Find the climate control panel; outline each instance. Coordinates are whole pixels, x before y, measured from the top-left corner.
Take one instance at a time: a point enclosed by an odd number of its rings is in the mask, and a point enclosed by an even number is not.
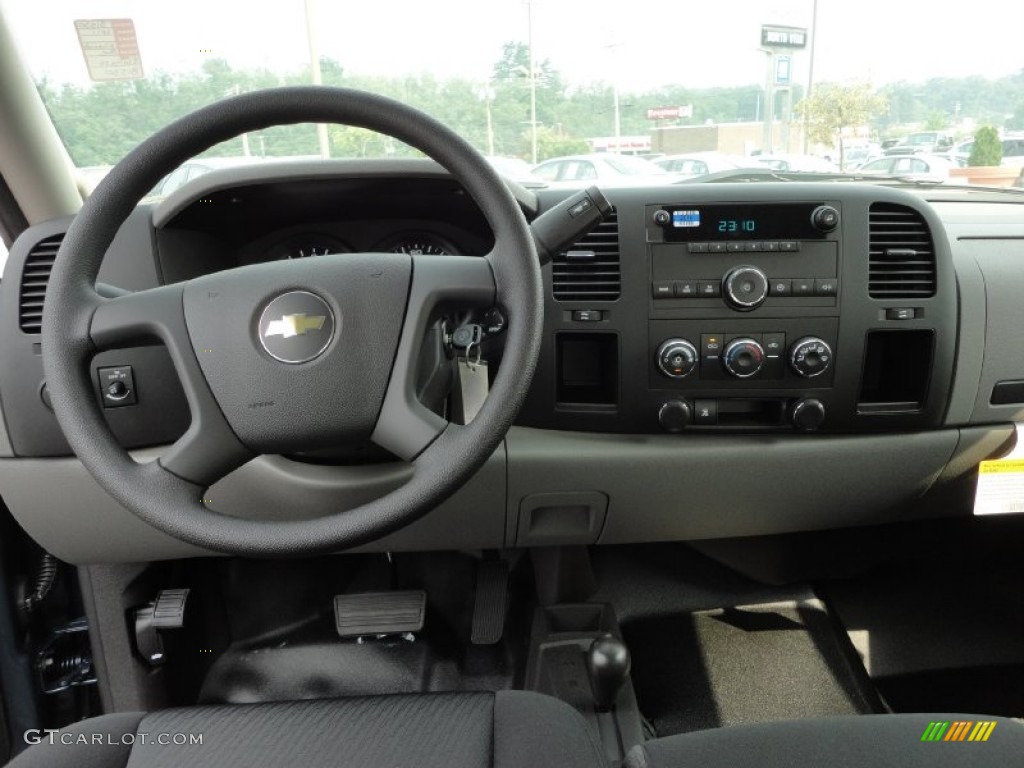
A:
[[[831,386],[835,364],[834,355],[838,330],[838,318],[797,318],[762,320],[732,318],[724,320],[651,320],[649,326],[651,361],[649,383],[650,389],[714,390],[785,389],[797,391]]]

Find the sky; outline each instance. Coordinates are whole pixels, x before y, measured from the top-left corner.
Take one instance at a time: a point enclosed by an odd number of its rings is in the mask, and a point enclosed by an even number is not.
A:
[[[571,84],[607,81],[628,92],[670,83],[697,88],[764,83],[766,58],[759,48],[762,23],[811,27],[813,0],[588,0],[459,0],[310,0],[320,55],[338,60],[347,71],[360,74],[402,75],[426,72],[486,81],[505,41],[527,39],[530,13],[536,59],[549,59]],[[72,22],[76,19],[131,18],[135,21],[145,71],[195,71],[206,58],[225,58],[235,67],[264,66],[277,71],[295,71],[309,61],[304,0],[172,0],[0,0],[36,76],[85,85],[89,80]],[[1024,0],[979,0],[951,6],[919,0],[819,0],[814,82],[867,80],[877,85],[900,80],[922,81],[932,77],[974,75],[996,77],[1024,70]],[[808,50],[793,55],[793,78],[798,82],[807,82]]]

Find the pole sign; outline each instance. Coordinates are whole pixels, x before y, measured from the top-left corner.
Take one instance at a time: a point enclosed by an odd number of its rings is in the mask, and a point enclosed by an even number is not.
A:
[[[792,60],[790,56],[783,55],[775,57],[775,76],[774,81],[776,85],[783,86],[788,86],[791,82],[791,62]]]
[[[646,116],[648,120],[660,120],[686,118],[691,118],[693,115],[693,106],[692,105],[658,107],[646,109]]]
[[[803,49],[807,46],[807,29],[794,27],[774,25],[762,25],[761,32],[761,46],[768,48]]]

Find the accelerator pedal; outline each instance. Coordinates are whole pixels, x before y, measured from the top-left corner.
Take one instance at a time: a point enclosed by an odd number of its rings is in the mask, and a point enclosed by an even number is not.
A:
[[[507,605],[507,595],[509,571],[507,562],[499,559],[481,560],[477,569],[477,581],[472,622],[471,641],[473,645],[492,645],[498,643],[503,635]]]
[[[368,636],[397,635],[420,632],[424,625],[426,606],[426,593],[422,591],[392,591],[343,595],[335,595],[334,600],[335,624],[339,637],[348,638]]]

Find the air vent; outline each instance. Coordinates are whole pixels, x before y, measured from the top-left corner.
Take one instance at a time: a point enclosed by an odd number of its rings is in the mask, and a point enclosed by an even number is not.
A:
[[[57,252],[65,235],[61,234],[42,240],[31,250],[25,261],[20,288],[19,315],[20,327],[23,332],[30,334],[39,334],[41,329],[44,297]]]
[[[614,301],[620,297],[620,268],[619,235],[617,213],[613,210],[606,218],[572,247],[555,258],[552,265],[552,274],[554,298],[559,301]]]
[[[936,293],[935,251],[929,228],[920,213],[911,208],[896,204],[876,203],[870,207],[869,296],[878,299],[898,299],[931,297]]]

